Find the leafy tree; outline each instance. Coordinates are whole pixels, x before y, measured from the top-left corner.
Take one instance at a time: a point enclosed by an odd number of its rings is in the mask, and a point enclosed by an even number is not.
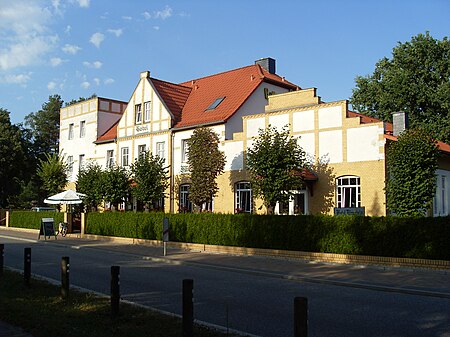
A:
[[[41,110],[30,114],[25,117],[25,125],[29,127],[32,137],[34,146],[33,148],[36,158],[44,159],[44,153],[58,153],[59,149],[59,138],[60,116],[60,110],[63,104],[63,101],[59,95],[49,96],[49,101],[43,104]]]
[[[160,200],[169,185],[168,175],[168,171],[164,164],[164,159],[153,155],[147,151],[142,155],[136,159],[131,168],[135,184],[132,187],[131,191],[133,196],[138,200],[148,204],[149,206]]]
[[[129,197],[131,184],[130,177],[130,173],[123,167],[116,166],[108,168],[103,174],[102,177],[102,193],[105,201],[111,202],[114,207],[117,208],[118,204],[124,201]]]
[[[77,191],[78,191],[86,195],[83,199],[84,203],[94,209],[103,201],[102,189],[103,177],[103,172],[101,166],[94,162],[88,162],[88,164],[83,166],[80,170],[77,176]]]
[[[46,153],[45,156],[46,160],[40,159],[39,164],[37,171],[37,176],[41,179],[43,188],[49,196],[61,192],[68,182],[68,177],[67,175],[68,167],[63,158],[56,153]]]
[[[427,32],[413,37],[410,42],[400,43],[393,49],[391,60],[385,57],[376,63],[374,71],[372,75],[356,77],[356,85],[350,100],[355,110],[364,114],[379,118],[385,121],[392,121],[392,112],[404,111],[408,113],[412,128],[420,127],[426,129],[435,138],[450,144],[450,42],[446,36],[442,41],[435,39]]]
[[[4,207],[8,206],[8,199],[19,192],[21,179],[23,175],[25,167],[25,156],[21,130],[18,126],[11,124],[9,113],[7,110],[0,108],[0,207]]]
[[[302,181],[299,175],[294,173],[301,171],[305,164],[305,153],[302,148],[298,145],[297,140],[290,135],[289,130],[285,127],[280,133],[276,128],[270,126],[264,130],[260,129],[258,137],[254,141],[253,147],[247,150],[247,160],[246,164],[252,178],[252,186],[254,195],[262,198],[268,211],[273,211],[277,202],[284,203],[288,202],[293,188],[302,184]]]
[[[393,142],[389,144],[387,154],[387,162],[388,174],[386,183],[387,201],[388,209],[400,216],[423,216],[430,206],[436,189],[436,179],[435,175],[439,153],[436,143],[424,129],[408,129],[399,135],[397,142]]]
[[[213,196],[215,196],[218,190],[216,179],[219,174],[223,173],[225,162],[225,156],[223,152],[219,150],[219,136],[208,128],[199,128],[193,131],[193,135],[187,140],[189,149],[187,162],[189,167],[191,183],[189,191],[189,198],[192,203],[200,207],[203,203],[207,203],[212,201]]]

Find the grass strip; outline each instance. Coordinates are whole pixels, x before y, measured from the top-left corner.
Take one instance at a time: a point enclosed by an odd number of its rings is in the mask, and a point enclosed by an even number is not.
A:
[[[78,337],[82,336],[97,337],[109,337],[114,336],[127,337],[146,336],[159,337],[182,336],[181,318],[168,316],[143,308],[124,303],[120,303],[120,315],[116,318],[111,318],[111,308],[109,299],[71,289],[69,298],[65,301],[61,297],[60,287],[42,280],[32,279],[28,288],[24,283],[22,274],[5,269],[0,279],[0,319],[13,325],[18,326],[29,332],[35,337]],[[226,336],[226,334],[200,326],[194,326],[194,337]]]

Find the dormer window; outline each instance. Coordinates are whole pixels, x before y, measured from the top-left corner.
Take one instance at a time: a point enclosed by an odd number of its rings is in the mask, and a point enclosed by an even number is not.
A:
[[[224,97],[220,97],[216,99],[205,111],[212,110],[213,110],[226,98]]]

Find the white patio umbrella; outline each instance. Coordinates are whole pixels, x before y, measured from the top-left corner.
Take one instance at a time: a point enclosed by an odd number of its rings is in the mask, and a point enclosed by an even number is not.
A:
[[[69,190],[64,191],[55,195],[51,196],[44,200],[45,203],[50,204],[65,204],[69,205],[74,204],[79,204],[83,202],[81,198],[85,196],[84,194],[69,189]]]

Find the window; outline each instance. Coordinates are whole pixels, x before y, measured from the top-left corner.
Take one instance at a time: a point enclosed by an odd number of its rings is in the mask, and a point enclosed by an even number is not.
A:
[[[224,97],[220,97],[216,99],[205,111],[212,110],[213,110],[226,98]]]
[[[157,142],[156,145],[156,154],[159,158],[164,159],[165,159],[165,142]]]
[[[138,124],[142,123],[142,108],[141,104],[137,104],[136,106],[135,104],[135,123]]]
[[[151,111],[151,102],[149,101],[144,103],[144,122],[148,122],[150,121]]]
[[[437,176],[436,185],[436,193],[434,197],[434,216],[444,216],[449,215],[447,195],[448,195],[447,176],[438,174]]]
[[[106,167],[108,168],[112,168],[114,165],[114,150],[107,150],[107,158]]]
[[[145,158],[146,152],[146,146],[144,143],[143,145],[139,145],[138,148],[138,158]]]
[[[73,139],[74,135],[74,124],[72,123],[70,124],[69,125],[69,129],[68,138],[69,140]]]
[[[345,176],[337,179],[337,208],[352,208],[361,207],[360,188],[360,178],[356,176]]]
[[[86,122],[84,121],[80,121],[80,138],[86,137],[85,136],[85,130]]]
[[[252,211],[252,193],[251,186],[250,182],[243,181],[235,184],[235,212],[238,213],[251,213]]]
[[[182,146],[181,144],[182,150],[181,159],[183,163],[186,163],[188,159],[188,152],[189,148],[188,144],[187,139],[183,140],[182,141]]]
[[[180,184],[179,197],[179,212],[191,212],[192,210],[192,204],[189,200],[189,189],[190,185],[188,184],[182,184],[181,186]]]
[[[85,155],[84,154],[80,154],[82,155],[79,155],[79,169],[80,171],[83,167],[85,159]]]
[[[67,174],[69,179],[71,179],[73,172],[73,156],[68,156],[67,159]]]
[[[125,167],[129,165],[129,149],[128,147],[125,147],[121,148],[121,163],[122,167]]]

